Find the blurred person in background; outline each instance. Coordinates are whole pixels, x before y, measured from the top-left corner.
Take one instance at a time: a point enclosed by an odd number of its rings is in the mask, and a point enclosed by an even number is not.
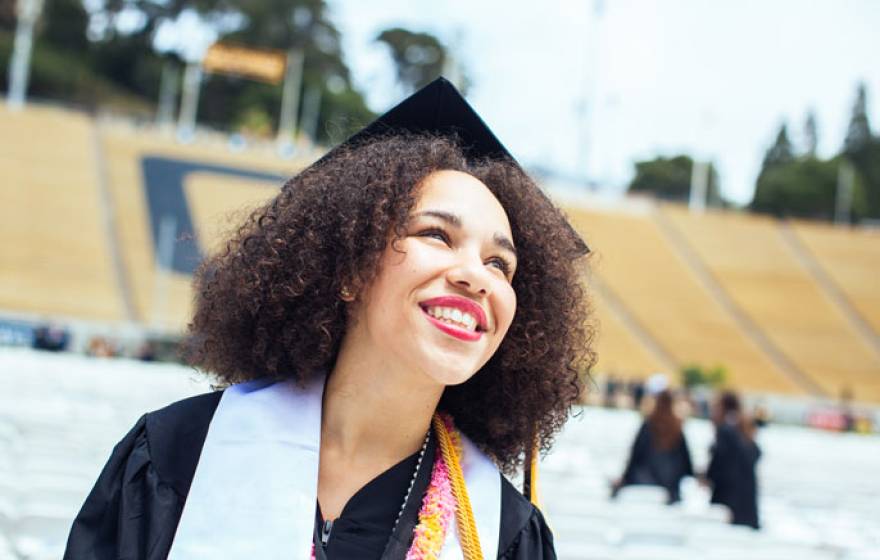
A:
[[[633,443],[625,470],[621,478],[612,484],[612,497],[616,496],[620,489],[629,485],[654,485],[664,487],[668,493],[668,503],[680,501],[680,482],[683,477],[694,476],[690,454],[682,428],[682,421],[674,412],[674,397],[669,389],[663,389],[654,395],[653,409],[642,424]]]
[[[42,325],[34,329],[33,346],[34,349],[56,352],[67,350],[70,340],[70,333],[63,327],[56,325]]]
[[[733,524],[744,525],[757,529],[759,528],[757,500],[756,464],[762,452],[754,440],[756,428],[754,424],[743,411],[739,397],[733,392],[727,391],[720,394],[713,404],[712,419],[716,429],[715,441],[710,449],[711,459],[705,476],[712,489],[711,502],[727,506],[731,511]]]
[[[623,382],[612,373],[606,378],[604,390],[603,406],[607,408],[615,408],[617,405],[618,393],[623,387]]]
[[[222,252],[205,261],[196,277],[196,308],[187,345],[190,363],[212,374],[226,390],[194,397],[145,415],[118,445],[72,526],[65,559],[253,558],[384,559],[441,558],[556,559],[552,535],[534,501],[532,474],[538,448],[548,449],[581,392],[581,374],[593,362],[586,296],[579,281],[586,245],[448,82],[440,79],[416,93],[314,165],[292,178],[273,201],[255,211]],[[525,465],[527,487],[522,495],[500,472],[512,473]]]
[[[645,385],[642,379],[631,379],[628,384],[628,391],[630,394],[632,402],[632,407],[637,410],[641,408],[644,396],[645,396]]]

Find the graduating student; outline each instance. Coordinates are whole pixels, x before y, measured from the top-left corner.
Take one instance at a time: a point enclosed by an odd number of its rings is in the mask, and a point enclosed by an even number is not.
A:
[[[712,418],[716,431],[715,441],[710,449],[711,457],[706,476],[712,487],[711,502],[726,505],[731,511],[731,523],[748,526],[756,529],[760,528],[757,501],[757,486],[756,465],[761,455],[761,451],[754,439],[755,427],[747,416],[743,413],[739,397],[734,392],[723,392],[714,403]]]
[[[555,558],[553,538],[539,510],[501,475],[527,466],[533,450],[547,450],[579,394],[581,377],[593,360],[587,303],[579,275],[588,247],[449,83],[439,78],[286,183],[278,196],[250,217],[222,252],[208,259],[196,274],[196,308],[187,343],[189,361],[214,376],[226,389],[179,402],[144,416],[116,448],[74,522],[65,559],[152,559],[169,558],[278,559]]]
[[[632,446],[627,465],[621,479],[612,486],[612,497],[625,485],[655,485],[664,487],[668,493],[670,504],[680,500],[680,479],[694,475],[690,454],[682,428],[682,422],[675,414],[673,405],[674,401],[672,394],[667,388],[655,395],[653,409],[641,426]]]

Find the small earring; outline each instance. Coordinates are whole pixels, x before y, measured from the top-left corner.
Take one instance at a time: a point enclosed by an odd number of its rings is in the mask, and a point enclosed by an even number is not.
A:
[[[344,301],[349,302],[354,300],[354,296],[350,290],[347,286],[343,286],[340,290],[340,298]]]

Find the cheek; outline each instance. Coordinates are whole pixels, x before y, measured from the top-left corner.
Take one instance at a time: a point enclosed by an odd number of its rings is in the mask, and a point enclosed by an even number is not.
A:
[[[419,245],[399,242],[396,251],[388,249],[380,261],[380,272],[370,290],[371,300],[378,303],[377,308],[391,309],[395,304],[406,303],[413,289],[417,287],[431,277],[437,262],[437,257]]]

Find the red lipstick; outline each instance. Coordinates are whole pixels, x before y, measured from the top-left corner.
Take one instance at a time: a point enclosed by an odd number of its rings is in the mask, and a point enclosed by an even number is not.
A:
[[[419,304],[428,320],[436,327],[445,333],[464,341],[477,341],[487,329],[487,321],[485,313],[480,305],[466,298],[458,296],[441,296],[424,301]],[[451,324],[442,321],[430,315],[426,311],[431,307],[445,307],[457,309],[472,315],[477,320],[477,329],[473,331]]]

